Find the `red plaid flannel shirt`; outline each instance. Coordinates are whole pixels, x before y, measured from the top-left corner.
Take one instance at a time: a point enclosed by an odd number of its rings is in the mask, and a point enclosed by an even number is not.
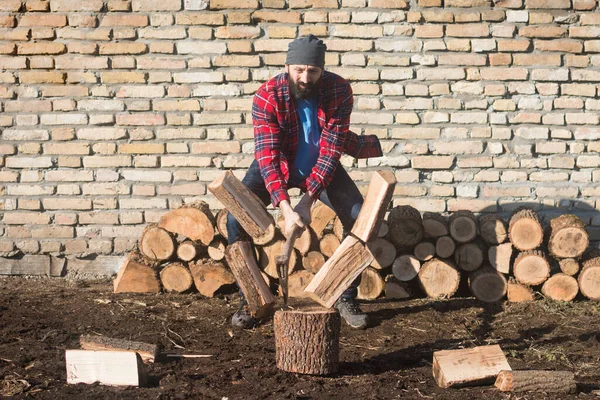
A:
[[[252,111],[254,131],[255,156],[267,189],[271,196],[272,203],[275,207],[283,200],[289,200],[287,189],[290,166],[294,164],[298,142],[298,132],[302,128],[295,99],[290,93],[287,73],[283,73],[271,79],[260,87],[254,97]],[[375,135],[360,136],[349,131],[350,117],[353,105],[353,96],[351,88],[347,81],[335,74],[325,71],[322,76],[318,102],[318,121],[322,130],[319,143],[320,151],[315,167],[300,188],[307,191],[314,200],[318,199],[322,191],[327,188],[332,179],[342,153],[358,158],[378,157],[382,155],[381,145]]]

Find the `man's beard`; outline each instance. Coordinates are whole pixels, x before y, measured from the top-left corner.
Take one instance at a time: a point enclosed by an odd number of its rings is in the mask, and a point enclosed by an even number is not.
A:
[[[293,94],[296,99],[307,99],[317,97],[320,87],[321,79],[314,83],[310,82],[306,83],[295,82],[290,77],[289,81],[291,93]]]

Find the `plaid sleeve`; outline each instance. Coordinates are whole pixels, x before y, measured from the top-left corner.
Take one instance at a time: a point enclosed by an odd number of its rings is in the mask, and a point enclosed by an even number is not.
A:
[[[325,105],[327,108],[326,115],[332,115],[325,123],[321,132],[320,147],[320,152],[316,164],[306,182],[307,191],[313,199],[318,199],[322,191],[326,189],[333,177],[344,149],[346,134],[349,130],[350,117],[353,106],[353,96],[351,87],[346,81],[339,79],[334,84],[332,90],[332,95],[330,103]]]
[[[273,205],[276,206],[283,200],[289,200],[285,179],[280,167],[280,152],[281,148],[280,139],[280,127],[277,119],[275,102],[271,94],[262,86],[254,96],[252,110],[252,116],[254,132],[255,157],[259,165],[261,175],[264,179],[266,188],[270,194]]]

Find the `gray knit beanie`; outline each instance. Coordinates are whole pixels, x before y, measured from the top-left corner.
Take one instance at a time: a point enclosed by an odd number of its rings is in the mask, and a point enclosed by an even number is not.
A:
[[[286,61],[286,65],[310,65],[323,68],[325,63],[325,54],[326,46],[322,41],[310,33],[308,36],[296,39],[289,44]]]

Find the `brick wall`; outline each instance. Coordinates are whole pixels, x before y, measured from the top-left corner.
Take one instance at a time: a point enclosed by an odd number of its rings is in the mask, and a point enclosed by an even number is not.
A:
[[[600,81],[600,14],[595,0],[262,0],[1,0],[0,9],[0,254],[19,248],[23,253],[84,254],[121,254],[133,247],[145,224],[156,221],[167,210],[194,199],[204,199],[216,210],[220,205],[207,193],[206,186],[225,169],[234,169],[241,178],[252,159],[251,96],[262,82],[282,71],[288,41],[311,32],[323,38],[328,45],[327,68],[351,81],[355,95],[352,130],[381,137],[386,156],[361,162],[345,157],[343,163],[364,190],[372,169],[394,168],[398,181],[393,204],[410,204],[422,211],[451,212],[460,209],[508,213],[523,202],[537,206],[546,217],[561,212],[576,212],[592,225],[592,240],[600,239],[600,220],[595,211],[600,205],[600,142],[598,86]]]

